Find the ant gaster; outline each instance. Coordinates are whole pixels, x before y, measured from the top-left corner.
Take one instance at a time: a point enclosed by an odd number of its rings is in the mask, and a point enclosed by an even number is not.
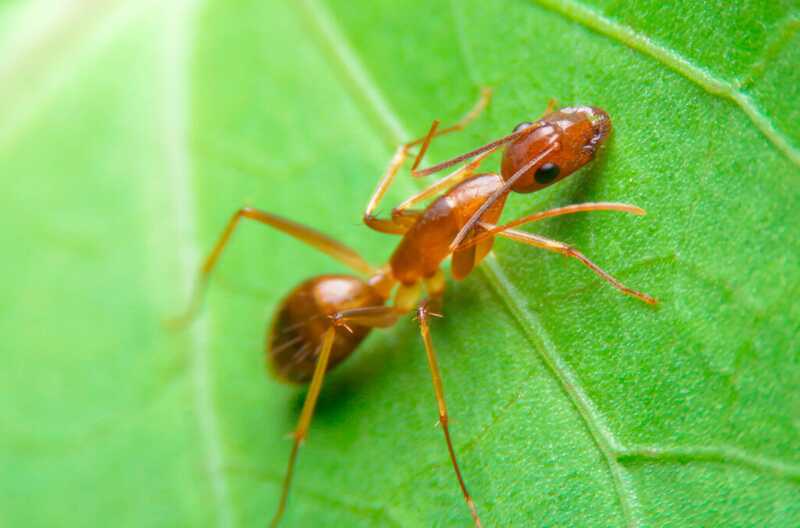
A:
[[[439,130],[436,120],[426,136],[399,146],[365,211],[364,222],[376,231],[402,236],[387,265],[376,269],[351,249],[313,229],[258,209],[246,207],[235,212],[202,266],[188,313],[178,321],[187,323],[200,306],[208,279],[241,219],[254,220],[284,232],[343,263],[364,278],[345,275],[322,275],[307,280],[291,291],[278,307],[268,334],[266,346],[267,361],[273,374],[282,381],[310,385],[293,437],[294,441],[279,503],[271,524],[276,527],[284,512],[298,450],[306,436],[325,374],[350,355],[372,329],[390,327],[415,308],[431,372],[439,419],[456,477],[476,527],[481,527],[479,516],[459,468],[451,439],[442,382],[427,320],[440,308],[446,281],[440,265],[450,255],[452,275],[463,280],[490,251],[496,235],[576,259],[620,291],[650,304],[657,304],[655,298],[628,288],[569,245],[512,228],[556,216],[588,211],[611,210],[643,215],[644,210],[628,204],[605,202],[575,204],[529,215],[502,225],[497,225],[509,193],[532,193],[562,180],[591,161],[612,130],[609,116],[599,108],[584,106],[551,111],[552,102],[544,116],[536,122],[519,124],[512,133],[474,150],[423,170],[417,169],[433,138],[466,127],[487,105],[492,92],[485,88],[477,105],[455,125]],[[461,167],[400,204],[387,219],[372,215],[414,146],[420,147],[411,170],[413,176],[427,176],[466,161]],[[500,173],[475,173],[484,158],[505,146]],[[425,209],[412,209],[413,205],[438,195]],[[423,286],[428,296],[421,303]]]

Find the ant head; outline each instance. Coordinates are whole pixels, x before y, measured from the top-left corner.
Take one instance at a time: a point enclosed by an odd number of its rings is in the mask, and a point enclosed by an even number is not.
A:
[[[520,169],[553,144],[557,144],[556,149],[533,166],[513,184],[512,191],[522,193],[529,193],[546,187],[568,176],[593,159],[597,150],[611,132],[611,122],[607,113],[599,108],[583,106],[562,109],[547,115],[535,123],[522,123],[515,128],[514,132],[533,127],[532,132],[523,135],[508,145],[503,156],[501,174],[506,181]]]

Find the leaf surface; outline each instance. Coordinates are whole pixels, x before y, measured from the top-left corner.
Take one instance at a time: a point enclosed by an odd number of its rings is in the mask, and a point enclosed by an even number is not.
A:
[[[262,342],[270,315],[287,290],[310,276],[347,270],[294,241],[254,224],[239,230],[214,279],[203,316],[185,333],[168,332],[161,322],[185,306],[196,267],[232,211],[251,204],[321,229],[380,263],[389,257],[394,240],[361,226],[360,215],[396,143],[424,133],[433,117],[452,122],[471,106],[482,85],[496,90],[491,107],[465,132],[437,141],[428,159],[441,160],[506,133],[518,122],[537,118],[551,97],[562,105],[593,104],[610,112],[616,132],[595,164],[542,194],[512,196],[504,218],[558,205],[597,200],[633,202],[649,211],[643,219],[605,212],[550,220],[530,230],[574,245],[623,281],[662,300],[657,310],[622,296],[575,262],[500,240],[488,261],[463,283],[448,282],[444,319],[432,323],[461,467],[486,526],[790,526],[800,523],[800,307],[800,245],[795,228],[800,220],[800,19],[797,2],[673,3],[646,1],[367,1],[213,2],[71,2],[56,11],[39,2],[12,2],[0,9],[0,163],[7,189],[0,195],[3,290],[0,318],[5,366],[0,372],[0,524],[12,526],[90,525],[112,519],[118,526],[263,526],[273,512],[304,391],[265,379]],[[299,464],[285,526],[467,526],[470,521],[436,426],[436,405],[416,323],[409,318],[390,330],[375,332],[351,359],[329,376]],[[418,187],[404,175],[385,203],[384,212]]]

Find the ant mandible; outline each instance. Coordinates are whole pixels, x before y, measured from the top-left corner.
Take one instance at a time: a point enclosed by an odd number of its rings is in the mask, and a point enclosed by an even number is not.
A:
[[[454,125],[440,130],[435,120],[426,136],[399,146],[364,213],[364,223],[374,230],[403,237],[386,265],[376,269],[353,250],[315,230],[264,211],[248,207],[235,211],[201,268],[189,310],[178,322],[187,322],[199,308],[210,275],[241,219],[255,220],[283,232],[334,258],[367,279],[344,275],[322,275],[307,280],[291,291],[278,307],[267,338],[267,361],[272,372],[280,381],[310,385],[293,436],[293,443],[279,503],[270,526],[277,526],[284,512],[299,447],[306,437],[325,374],[349,356],[373,328],[389,328],[415,307],[438,405],[439,418],[454,471],[476,527],[482,524],[460,471],[450,435],[443,386],[428,325],[428,316],[438,316],[446,283],[440,264],[451,255],[451,274],[458,280],[465,278],[490,251],[496,235],[577,259],[618,290],[652,305],[657,302],[653,297],[625,286],[570,245],[512,228],[547,218],[587,211],[621,211],[639,215],[646,214],[640,207],[621,203],[601,202],[570,205],[528,215],[503,225],[497,225],[509,193],[531,193],[560,181],[591,161],[612,130],[609,115],[599,108],[583,106],[552,111],[553,102],[539,121],[520,123],[512,133],[469,152],[423,170],[417,169],[433,138],[464,128],[487,106],[492,92],[485,87],[476,106]],[[427,176],[463,162],[470,161],[394,208],[390,218],[377,218],[373,213],[414,147],[420,146],[411,170],[412,176]],[[475,173],[483,159],[505,146],[500,173]],[[412,209],[413,204],[440,195],[424,209]],[[420,303],[423,285],[428,297]],[[385,305],[394,293],[392,306]]]

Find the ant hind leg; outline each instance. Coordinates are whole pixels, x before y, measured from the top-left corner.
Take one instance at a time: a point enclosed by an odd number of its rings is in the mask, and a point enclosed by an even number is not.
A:
[[[249,207],[245,207],[236,211],[230,218],[225,228],[219,237],[213,248],[204,261],[198,274],[189,304],[185,313],[167,322],[170,326],[181,327],[192,321],[201,308],[204,295],[210,276],[235,231],[240,224],[240,219],[249,219],[270,226],[291,236],[305,243],[337,260],[360,274],[371,276],[375,274],[376,269],[364,260],[357,252],[341,243],[309,227],[261,210]]]
[[[424,345],[432,377],[433,386],[438,406],[439,420],[445,439],[448,451],[459,485],[472,517],[476,528],[481,528],[481,522],[476,507],[463,479],[452,443],[449,428],[449,421],[438,363],[429,330],[428,316],[439,316],[431,312],[428,306],[428,301],[424,301],[417,309],[417,316]]]

